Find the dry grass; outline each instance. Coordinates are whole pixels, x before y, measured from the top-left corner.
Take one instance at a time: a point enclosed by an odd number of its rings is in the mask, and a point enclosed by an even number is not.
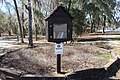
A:
[[[54,44],[48,43],[43,39],[42,38],[42,42],[36,42],[35,46],[36,46],[35,48],[31,49],[24,46],[26,48],[17,49],[19,50],[13,51],[11,53],[12,48],[7,50],[8,52],[4,59],[2,61],[0,65],[0,67],[4,67],[11,68],[15,70],[20,70],[24,73],[38,74],[42,76],[53,76],[53,73],[56,72],[56,56],[54,53]],[[62,56],[62,70],[66,72],[73,72],[79,70],[87,69],[90,68],[94,68],[103,67],[112,57],[111,52],[120,54],[119,53],[120,48],[118,47],[119,45],[117,44],[117,47],[113,45],[115,44],[110,45],[108,42],[103,42],[99,41],[101,42],[82,43],[78,42],[80,43],[70,44],[65,44],[64,47],[64,53]],[[120,77],[119,73],[120,73],[118,70],[117,77]],[[6,51],[5,49],[3,52]]]
[[[23,71],[23,73],[39,74],[42,75],[52,75],[52,73],[56,71],[56,54],[54,54],[54,44],[50,44],[50,43],[45,44],[41,43],[36,45],[38,46],[32,49],[28,48],[23,48],[19,50],[13,52],[7,53],[7,54],[4,59],[3,59],[1,63],[1,67],[4,67],[13,68],[17,70],[18,69],[22,71]],[[93,44],[76,44],[70,45],[68,44],[64,46],[64,54],[62,56],[62,68],[64,71],[71,72],[78,70],[81,70],[91,68],[96,68],[101,67],[107,63],[108,61],[102,59],[100,55],[106,54],[107,55],[111,55],[109,51],[105,49],[100,48]]]

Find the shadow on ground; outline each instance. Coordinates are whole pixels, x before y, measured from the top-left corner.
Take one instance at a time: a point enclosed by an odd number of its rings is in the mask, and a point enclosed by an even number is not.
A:
[[[104,38],[100,37],[102,38],[94,38],[86,39],[82,38],[84,39],[78,38],[77,41],[79,42],[83,41],[81,42],[92,41],[111,41],[120,40],[120,38]]]
[[[120,59],[119,58],[111,64],[109,65],[108,66],[105,70],[105,68],[95,68],[89,69],[78,71],[75,72],[69,75],[67,75],[67,80],[120,80],[120,79],[113,79],[110,77],[116,76],[117,71],[120,69]]]

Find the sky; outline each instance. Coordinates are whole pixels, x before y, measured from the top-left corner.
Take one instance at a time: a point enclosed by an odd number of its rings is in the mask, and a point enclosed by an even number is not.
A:
[[[8,8],[7,8],[8,6],[12,14],[13,12],[14,14],[14,9],[15,11],[14,6],[14,1],[12,0],[5,0],[9,3],[11,4],[7,6],[6,7],[5,2],[1,3],[0,4],[0,10],[2,10],[4,12],[10,14],[8,12]],[[20,5],[20,0],[17,0],[18,8]]]

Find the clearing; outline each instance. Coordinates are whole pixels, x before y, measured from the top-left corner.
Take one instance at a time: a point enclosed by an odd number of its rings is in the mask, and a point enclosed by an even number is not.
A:
[[[104,66],[106,64],[112,59],[116,57],[116,55],[120,55],[119,50],[120,52],[120,46],[119,48],[120,42],[118,39],[119,39],[120,35],[99,35],[88,35],[87,37],[85,36],[80,37],[79,42],[74,42],[74,44],[69,44],[69,41],[68,44],[64,44],[64,53],[62,56],[62,71],[67,72],[72,72],[76,71],[81,70],[92,68],[100,68]],[[14,44],[8,44],[4,46],[0,46],[2,47],[0,51],[2,53],[6,52],[6,54],[2,60],[0,62],[0,67],[4,68],[8,68],[15,71],[19,70],[20,71],[24,74],[38,74],[42,76],[55,76],[56,68],[56,56],[54,53],[54,43],[49,43],[42,37],[39,41],[35,41],[34,44],[35,44],[35,48],[31,49],[26,46],[28,45],[26,44],[23,45],[13,41]],[[119,78],[120,78],[120,74],[119,76],[120,71],[119,70],[116,76]],[[27,41],[27,40],[24,41],[27,43]]]

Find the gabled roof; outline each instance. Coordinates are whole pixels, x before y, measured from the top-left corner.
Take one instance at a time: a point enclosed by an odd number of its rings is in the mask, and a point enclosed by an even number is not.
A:
[[[51,16],[49,16],[44,20],[47,21],[53,14],[54,16],[54,13],[60,9],[61,9],[72,19],[74,18],[69,14],[68,10],[67,12],[63,6],[59,6],[49,15]]]

